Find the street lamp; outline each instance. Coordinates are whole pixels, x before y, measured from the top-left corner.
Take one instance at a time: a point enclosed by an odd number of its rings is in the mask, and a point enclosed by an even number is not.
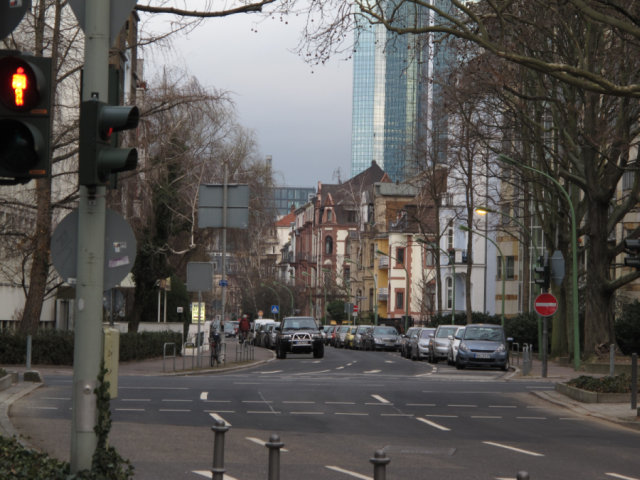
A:
[[[505,321],[505,293],[506,265],[505,258],[502,251],[496,242],[486,235],[480,232],[472,230],[467,227],[463,225],[460,225],[460,229],[467,232],[471,234],[475,233],[483,237],[494,245],[497,249],[500,255],[501,259],[501,278],[502,282],[501,307],[501,324],[504,329]]]
[[[376,250],[376,254],[387,256],[395,261],[400,264],[405,271],[406,282],[405,301],[405,320],[404,331],[406,332],[408,328],[409,316],[409,292],[410,284],[408,271],[406,267],[403,263],[398,262],[397,258],[396,258],[389,254],[385,253],[378,249]]]
[[[456,289],[456,282],[455,259],[455,255],[452,262],[450,253],[442,248],[434,242],[428,242],[422,239],[417,239],[418,243],[421,243],[425,245],[430,248],[438,250],[446,255],[449,260],[450,264],[452,268],[452,298],[451,315],[451,319],[452,323],[455,323],[455,311]],[[440,287],[440,285],[437,286]]]
[[[580,369],[580,345],[579,322],[578,289],[577,232],[577,228],[574,207],[571,198],[566,190],[557,180],[547,173],[527,165],[517,162],[513,159],[503,154],[499,154],[498,159],[516,167],[524,168],[533,171],[542,175],[555,184],[562,193],[566,200],[569,206],[571,221],[571,239],[572,261],[572,304],[573,326],[574,362],[574,370]]]
[[[269,289],[275,293],[278,303],[278,320],[280,320],[280,311],[281,305],[280,298],[278,292],[274,288],[269,286],[262,282],[261,283],[260,285]]]

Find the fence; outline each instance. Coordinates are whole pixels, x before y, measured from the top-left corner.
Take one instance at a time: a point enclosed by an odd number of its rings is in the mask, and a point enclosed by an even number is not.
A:
[[[226,469],[224,467],[225,434],[231,428],[223,420],[214,420],[214,426],[211,428],[214,433],[213,461],[211,470],[212,476],[212,480],[223,480]],[[265,443],[265,447],[269,449],[268,462],[268,480],[280,480],[280,451],[284,444],[277,434],[271,434],[269,441]],[[390,463],[391,459],[386,456],[386,452],[383,449],[374,451],[374,456],[368,460],[373,466],[373,480],[386,480],[386,467]],[[529,474],[523,470],[517,473],[516,480],[530,480]]]

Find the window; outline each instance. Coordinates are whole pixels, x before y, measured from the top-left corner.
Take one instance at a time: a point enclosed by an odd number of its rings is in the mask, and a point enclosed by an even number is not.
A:
[[[505,268],[505,279],[510,280],[515,279],[515,256],[506,256],[505,259],[506,263]],[[498,256],[497,259],[497,279],[502,281],[502,257]]]
[[[333,240],[331,236],[327,236],[325,239],[325,254],[330,255],[333,253]]]
[[[350,223],[356,223],[356,211],[347,211],[347,222]]]
[[[447,250],[452,250],[454,247],[454,230],[452,225],[450,224],[447,229]]]
[[[328,209],[327,212],[326,216],[326,220],[327,222],[331,222],[332,220],[332,210]]]
[[[453,308],[453,281],[452,277],[447,277],[446,280],[446,295],[447,301],[446,301],[448,310]]]
[[[350,271],[350,267],[345,267],[344,270],[344,274],[343,272],[344,277],[343,280],[345,285],[348,285],[350,282],[350,278],[351,276]]]
[[[404,310],[405,306],[404,305],[404,291],[398,290],[396,292],[396,309],[400,309]]]
[[[426,249],[425,252],[425,266],[430,267],[435,266],[435,255],[434,251],[430,249]]]
[[[404,265],[405,263],[405,248],[403,247],[398,247],[396,250],[396,259],[398,264]]]

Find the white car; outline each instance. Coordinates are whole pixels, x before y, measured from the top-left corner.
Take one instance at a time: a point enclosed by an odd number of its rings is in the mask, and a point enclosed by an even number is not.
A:
[[[464,335],[465,327],[459,327],[453,335],[449,335],[449,347],[447,359],[449,365],[453,365],[455,364],[458,352],[458,348],[463,335]]]

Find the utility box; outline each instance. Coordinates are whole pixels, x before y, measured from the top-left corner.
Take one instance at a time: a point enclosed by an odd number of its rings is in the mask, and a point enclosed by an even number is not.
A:
[[[104,340],[103,350],[104,354],[104,365],[107,371],[104,380],[109,382],[109,392],[111,399],[116,398],[118,389],[118,377],[119,355],[119,337],[120,333],[117,328],[109,327],[105,327],[103,336]]]

